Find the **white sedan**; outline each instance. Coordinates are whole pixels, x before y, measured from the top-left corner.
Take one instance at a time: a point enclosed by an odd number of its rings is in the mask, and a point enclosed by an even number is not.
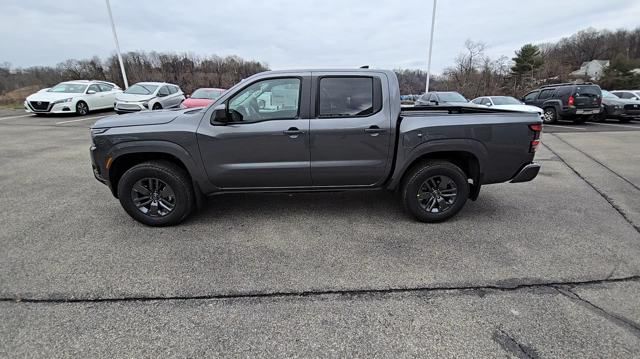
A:
[[[44,89],[27,97],[24,103],[25,111],[37,114],[54,114],[75,113],[79,115],[85,115],[94,110],[107,109],[112,109],[114,106],[116,95],[122,92],[121,88],[113,83],[102,81],[95,81],[80,80],[74,81],[62,82],[50,88]]]
[[[507,96],[486,96],[482,97],[479,97],[471,101],[473,103],[477,105],[485,106],[494,108],[503,109],[526,112],[533,112],[538,113],[541,119],[544,120],[543,110],[541,108],[534,106],[526,105],[519,100],[513,97]]]

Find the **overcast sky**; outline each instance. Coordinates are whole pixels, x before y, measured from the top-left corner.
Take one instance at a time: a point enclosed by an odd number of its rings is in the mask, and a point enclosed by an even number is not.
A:
[[[235,0],[142,1],[111,0],[122,51],[132,50],[190,52],[200,55],[236,55],[266,63],[273,69],[313,67],[355,67],[366,64],[379,68],[426,68],[427,49],[432,0],[361,1],[341,0],[271,0],[267,1]],[[466,39],[485,42],[488,46],[487,53],[493,57],[504,55],[512,57],[515,49],[528,42],[536,43],[555,40],[589,27],[600,29],[634,28],[640,24],[640,0],[602,0],[598,1],[568,0],[509,1],[505,0],[466,1],[458,0],[440,0],[438,4],[433,54],[433,68],[437,73],[450,64],[463,47]],[[115,52],[104,0],[79,0],[69,1],[3,0],[0,15],[0,62],[10,62],[13,66],[52,65],[70,58],[105,57]]]

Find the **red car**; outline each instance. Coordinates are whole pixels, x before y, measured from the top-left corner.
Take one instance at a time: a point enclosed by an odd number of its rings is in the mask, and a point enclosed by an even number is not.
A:
[[[193,92],[193,94],[183,101],[180,108],[187,108],[206,107],[212,103],[226,91],[226,89],[212,88],[199,88]]]

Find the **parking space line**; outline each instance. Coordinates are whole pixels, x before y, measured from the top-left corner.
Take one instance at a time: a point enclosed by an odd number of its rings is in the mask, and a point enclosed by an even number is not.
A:
[[[0,121],[12,119],[26,117],[33,117],[36,115],[30,114],[26,114],[24,115],[14,116],[4,117],[0,117]]]
[[[625,125],[619,124],[600,123],[597,124],[599,125],[612,126],[617,127],[630,128],[640,130],[640,126]]]
[[[577,127],[569,126],[555,125],[545,124],[542,126],[547,127],[547,126],[552,127],[556,127],[560,128],[571,129],[586,130],[586,128]]]
[[[93,119],[97,119],[109,116],[107,115],[103,116],[96,116],[92,117],[84,118],[79,119],[56,122],[56,125],[64,124],[69,123],[84,121]]]

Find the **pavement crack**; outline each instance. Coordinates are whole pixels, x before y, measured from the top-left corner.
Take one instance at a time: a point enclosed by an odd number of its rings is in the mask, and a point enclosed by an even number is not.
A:
[[[553,288],[557,290],[557,286],[575,286],[640,281],[640,274],[632,276],[578,281],[522,283],[511,285],[446,286],[373,289],[317,290],[308,291],[254,292],[185,296],[142,296],[120,297],[63,297],[41,298],[17,297],[0,297],[0,302],[33,303],[82,303],[111,302],[132,302],[165,301],[208,300],[223,299],[258,299],[263,298],[314,297],[329,295],[356,296],[413,293],[442,293],[454,291],[467,292],[501,291],[508,292],[526,289],[536,289]]]
[[[504,350],[514,355],[519,358],[524,359],[536,359],[540,357],[537,352],[534,348],[520,343],[511,335],[505,331],[501,328],[498,328],[492,335],[493,340],[499,344]]]
[[[558,135],[553,133],[553,136],[570,147],[577,151],[598,164],[607,170],[633,187],[640,192],[640,187],[635,184],[631,181],[622,175],[616,172],[605,164],[572,144],[567,141]]]
[[[640,324],[637,323],[623,316],[612,313],[605,309],[582,297],[571,288],[576,286],[554,286],[555,289],[561,294],[575,301],[578,301],[593,312],[608,320],[613,322],[629,331],[638,338],[640,338]]]
[[[586,183],[612,206],[612,208],[618,212],[622,216],[624,220],[628,223],[640,234],[640,225],[636,225],[625,211],[616,204],[614,202],[610,197],[598,188],[590,181],[580,173],[563,158],[547,144],[544,146],[557,157],[559,158],[561,162],[567,166],[572,172]],[[554,137],[559,139],[558,135]]]

